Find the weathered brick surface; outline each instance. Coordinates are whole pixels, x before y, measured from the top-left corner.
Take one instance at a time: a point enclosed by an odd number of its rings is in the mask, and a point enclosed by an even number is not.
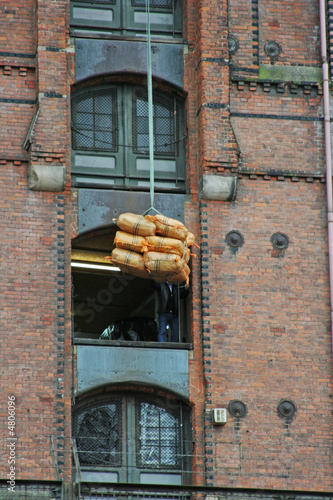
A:
[[[3,396],[0,406],[1,417],[0,430],[1,441],[0,478],[5,479],[9,471],[6,443],[9,436],[7,425],[7,396],[16,396],[16,479],[47,480],[69,479],[71,466],[70,438],[71,368],[71,351],[69,247],[70,239],[65,231],[65,209],[70,193],[68,189],[63,193],[28,191],[28,163],[65,165],[67,157],[67,100],[66,53],[50,50],[50,46],[63,51],[66,46],[66,29],[69,6],[66,2],[29,2],[17,1],[0,9],[7,22],[0,61],[2,138],[0,155],[1,269],[1,311],[0,332],[2,340],[1,361],[1,384]],[[39,116],[30,138],[31,146],[29,153],[22,147],[36,110],[39,92]]]
[[[330,470],[332,433],[331,394],[331,340],[329,320],[329,292],[327,278],[327,247],[325,201],[325,187],[320,183],[309,184],[305,183],[252,181],[248,179],[241,182],[236,202],[230,205],[214,202],[203,204],[202,219],[206,254],[202,258],[203,280],[204,350],[207,387],[206,411],[216,407],[227,407],[231,400],[241,400],[247,405],[248,414],[243,420],[228,416],[228,424],[222,428],[213,428],[207,418],[210,434],[207,444],[211,454],[208,461],[212,467],[211,482],[215,485],[276,488],[333,491]],[[277,406],[281,399],[291,399],[297,407],[296,417],[288,424],[277,413]],[[270,239],[278,230],[289,237],[289,247],[282,253],[274,251]],[[227,246],[225,236],[231,230],[239,230],[244,238],[244,245],[236,251]]]
[[[258,63],[271,63],[263,49],[265,41],[277,41],[283,49],[275,64],[288,66],[305,65],[319,68],[318,2],[228,1],[190,0],[184,3],[184,32],[188,46],[185,56],[184,89],[189,93],[186,102],[187,131],[186,148],[187,195],[185,205],[185,222],[196,234],[202,249],[192,261],[191,322],[193,349],[190,353],[190,396],[193,430],[193,482],[198,485],[332,492],[332,372],[324,172],[324,150],[321,85],[316,82],[244,82],[247,77],[258,80]],[[2,337],[1,364],[1,449],[5,450],[7,395],[17,396],[17,479],[56,480],[55,458],[61,478],[70,479],[71,331],[70,239],[77,235],[77,191],[70,191],[69,167],[65,193],[32,192],[27,189],[27,163],[70,166],[70,126],[69,105],[70,87],[75,81],[74,56],[67,53],[69,2],[42,0],[27,2],[17,0],[0,7],[0,22],[6,21],[7,28],[1,36],[3,55],[0,60],[1,114],[3,126],[0,160],[1,308],[0,332]],[[202,173],[237,174],[240,182],[235,202],[202,201],[199,219],[199,183]],[[248,406],[244,420],[229,416],[225,427],[212,427],[211,410],[239,399]],[[297,413],[290,423],[277,415],[277,403],[286,398],[295,402]],[[237,251],[231,251],[224,238],[232,228],[242,232],[245,244]],[[273,249],[270,238],[278,230],[288,235],[290,242],[283,254]],[[36,108],[38,94],[40,110],[31,138],[29,157],[22,145]],[[228,34],[238,37],[239,49],[231,58],[228,53]],[[0,475],[7,476],[7,455],[0,457]]]
[[[284,50],[274,63],[288,65],[307,64],[316,68],[320,67],[318,30],[318,3],[312,4],[299,15],[299,24],[293,24],[300,5],[291,2],[236,2],[228,3],[228,33],[238,37],[239,49],[231,59],[228,78],[235,80],[227,90],[225,79],[228,69],[221,65],[219,77],[215,78],[216,60],[200,61],[204,57],[223,57],[223,43],[213,49],[205,30],[199,31],[207,18],[206,3],[196,2],[196,34],[193,38],[193,53],[198,65],[186,67],[189,89],[193,89],[193,68],[196,73],[197,119],[189,122],[189,149],[194,152],[198,141],[198,162],[189,154],[189,172],[202,172],[223,175],[238,172],[239,186],[236,202],[231,203],[202,201],[200,224],[201,256],[201,318],[205,399],[205,428],[195,430],[204,433],[206,452],[205,478],[208,485],[250,488],[293,489],[331,492],[333,487],[330,471],[332,434],[332,373],[325,196],[322,91],[320,85],[288,81],[264,82],[245,81],[259,77],[258,64],[272,62],[263,51],[264,41],[278,41]],[[211,410],[217,407],[227,408],[231,400],[242,400],[247,406],[247,417],[237,420],[229,414],[226,427],[212,427]],[[222,40],[227,28],[220,20],[226,6],[217,1],[220,16],[210,17],[210,30],[216,40]],[[297,407],[296,415],[290,423],[278,416],[277,406],[282,399],[291,399]],[[231,250],[224,238],[231,229],[239,230],[246,241],[238,251]],[[289,247],[282,253],[273,249],[270,237],[280,230],[290,238]],[[231,127],[239,154],[233,148],[234,157],[229,156],[223,141]],[[208,98],[227,105],[227,112],[203,106]],[[194,359],[200,355],[199,346],[195,346]],[[222,32],[216,36],[216,23]],[[195,175],[190,180],[195,190]]]
[[[288,0],[278,4],[271,0],[267,0],[263,5],[259,4],[260,22],[259,24],[260,28],[259,34],[260,42],[260,63],[269,63],[269,58],[262,49],[267,41],[275,41],[281,45],[282,51],[278,61],[285,64],[291,64],[319,65],[320,44],[319,29],[319,1],[306,0],[301,2],[295,2]]]
[[[245,67],[254,71],[258,69],[258,48],[257,35],[259,30],[258,27],[258,3],[252,0],[247,0],[243,2],[237,2],[237,7],[233,4],[229,3],[228,10],[228,31],[229,35],[235,37],[238,42],[241,49],[231,56],[231,63],[238,67]]]
[[[25,3],[20,0],[6,0],[1,4],[0,11],[0,25],[6,28],[1,30],[1,51],[6,52],[15,53],[34,54],[36,49],[36,41],[34,29],[35,15],[35,0],[27,0]]]
[[[50,439],[53,439],[56,459],[62,476],[64,471],[63,465],[65,412],[64,407],[64,272],[63,258],[64,250],[64,238],[63,234],[64,218],[63,210],[64,196],[57,194],[45,194],[27,191],[26,165],[17,166],[7,163],[1,170],[1,199],[0,203],[2,244],[1,257],[1,333],[2,337],[1,364],[1,385],[4,389],[1,404],[1,448],[6,451],[6,440],[9,436],[6,421],[7,396],[16,396],[16,434],[18,439],[16,450],[16,477],[30,479],[56,479],[56,471],[52,456]],[[8,473],[7,455],[4,451],[1,455],[0,469],[2,478]]]
[[[239,41],[239,50],[232,56],[231,61],[234,66],[250,69],[258,69],[258,61],[262,64],[269,64],[272,60],[264,51],[265,43],[273,41],[277,43],[282,47],[282,52],[275,63],[280,64],[319,65],[320,44],[319,31],[319,2],[310,0],[296,3],[290,0],[278,3],[271,1],[259,2],[255,0],[245,0],[247,1],[229,3],[228,10],[228,17],[229,35],[233,36]]]

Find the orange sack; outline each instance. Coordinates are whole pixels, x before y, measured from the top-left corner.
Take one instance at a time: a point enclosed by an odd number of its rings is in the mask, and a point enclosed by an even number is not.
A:
[[[156,227],[156,233],[162,236],[171,238],[175,238],[185,242],[188,232],[188,231],[184,224],[174,219],[158,214],[154,216],[148,215],[145,216],[146,219],[154,223]]]
[[[151,277],[157,282],[162,282],[177,283],[186,282],[188,285],[189,279],[190,269],[185,263],[185,265],[181,271],[177,273],[173,273],[167,274],[163,276],[149,276]]]
[[[155,235],[156,229],[155,224],[144,217],[143,216],[130,213],[124,213],[119,216],[117,220],[117,224],[120,229],[125,232],[136,235],[147,236]]]
[[[195,245],[195,235],[191,232],[189,230],[186,240],[186,245],[189,247],[193,245],[194,243]]]
[[[112,263],[117,266],[123,271],[129,274],[139,277],[143,278],[150,279],[150,275],[145,267],[143,255],[132,251],[116,248],[112,252],[111,257]]]
[[[114,240],[114,244],[115,242],[117,248],[125,249],[133,251],[138,253],[142,253],[148,250],[146,245],[145,238],[142,236],[130,234],[126,232],[122,231],[117,231]]]
[[[146,268],[152,273],[157,276],[169,274],[177,274],[181,272],[185,266],[185,262],[179,255],[175,254],[166,253],[158,252],[146,252],[144,255],[144,260]]]
[[[161,252],[176,254],[183,258],[185,251],[185,247],[183,243],[179,239],[169,238],[157,236],[148,236],[145,238],[148,249],[148,251]]]

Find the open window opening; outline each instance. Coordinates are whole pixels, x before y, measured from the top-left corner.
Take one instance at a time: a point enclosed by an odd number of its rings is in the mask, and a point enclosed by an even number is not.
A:
[[[190,452],[191,441],[190,434],[190,417],[189,408],[179,400],[167,397],[155,397],[139,392],[133,393],[126,393],[105,395],[77,405],[73,413],[74,463],[83,481],[93,481],[152,484],[189,484],[191,467]]]
[[[72,301],[73,339],[75,343],[94,342],[105,342],[120,345],[144,345],[148,342],[151,347],[157,341],[156,347],[168,347],[169,343],[174,347],[190,343],[188,321],[189,313],[188,298],[179,298],[179,312],[178,316],[179,336],[177,343],[172,338],[171,328],[167,330],[166,342],[158,342],[158,299],[152,280],[139,278],[123,272],[108,263],[105,257],[110,256],[114,246],[114,237],[117,230],[116,225],[90,233],[78,238],[73,242],[72,255]]]

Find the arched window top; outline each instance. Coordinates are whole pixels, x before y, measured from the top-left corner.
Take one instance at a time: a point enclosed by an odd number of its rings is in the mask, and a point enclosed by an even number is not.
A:
[[[108,471],[121,482],[145,482],[146,477],[156,474],[162,478],[166,478],[179,484],[183,481],[184,475],[189,475],[189,416],[188,409],[180,402],[167,399],[156,398],[143,394],[129,394],[111,396],[80,407],[74,413],[74,424],[73,429],[80,467],[84,470],[101,470]]]

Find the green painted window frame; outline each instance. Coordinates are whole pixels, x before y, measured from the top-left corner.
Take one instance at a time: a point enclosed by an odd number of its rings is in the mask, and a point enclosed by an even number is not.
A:
[[[80,91],[72,95],[72,176],[73,184],[84,179],[86,183],[98,181],[117,186],[149,186],[150,173],[149,168],[148,118],[147,91],[143,86],[131,84],[113,84]],[[163,187],[178,190],[185,190],[185,127],[184,102],[175,95],[154,90],[153,95],[154,121],[154,157],[156,190]]]
[[[140,0],[72,0],[70,4],[70,19],[72,29],[85,30],[93,30],[102,31],[107,29],[109,33],[120,34],[126,36],[142,34],[146,34],[146,10],[145,3]],[[151,33],[156,36],[166,36],[178,38],[182,36],[182,0],[150,0],[150,14]]]
[[[102,471],[116,474],[120,483],[140,483],[141,474],[177,475],[181,478],[181,484],[189,484],[191,463],[190,456],[191,439],[190,434],[190,412],[188,407],[180,401],[137,393],[135,394],[129,392],[101,397],[89,402],[77,405],[73,413],[73,436],[75,440],[81,471]],[[106,420],[102,423],[96,416],[108,407],[117,406],[117,416],[118,430]],[[116,458],[102,463],[101,458],[106,451],[104,444],[108,439],[112,441],[112,449]],[[95,456],[84,447],[86,440],[90,451],[89,442],[98,443],[103,435],[103,427],[105,436],[100,450],[94,444]],[[90,430],[87,434],[85,419],[91,421]],[[148,455],[146,445],[152,443],[152,454]],[[151,417],[144,420],[143,416]],[[83,424],[84,432],[80,429]]]

